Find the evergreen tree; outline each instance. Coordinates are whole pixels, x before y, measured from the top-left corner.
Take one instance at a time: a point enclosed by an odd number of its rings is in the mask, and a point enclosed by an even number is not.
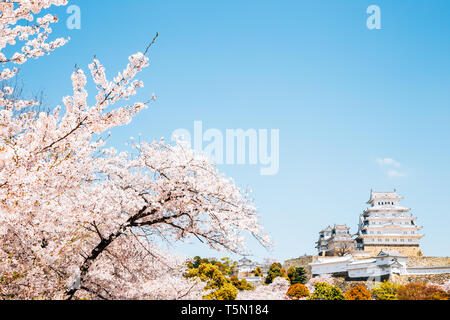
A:
[[[302,267],[293,267],[291,266],[288,270],[287,274],[290,282],[291,284],[292,285],[300,283],[301,284],[305,284],[307,279],[306,276],[306,272],[304,268]]]

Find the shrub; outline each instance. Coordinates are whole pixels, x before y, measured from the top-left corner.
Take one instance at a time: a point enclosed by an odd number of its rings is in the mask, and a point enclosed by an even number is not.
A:
[[[253,290],[254,288],[254,286],[245,279],[239,280],[238,277],[233,275],[230,278],[231,283],[239,290],[241,291],[246,290]]]
[[[305,284],[306,282],[306,272],[304,268],[300,267],[292,267],[292,266],[288,269],[287,274],[287,275],[292,286],[293,285],[298,283]]]
[[[189,269],[185,275],[186,278],[196,278],[202,281],[206,282],[205,291],[210,292],[201,298],[211,300],[233,300],[236,298],[238,291],[237,289],[224,275],[220,270],[219,267],[210,263],[202,263],[196,268]]]
[[[397,298],[400,300],[442,300],[439,298],[447,298],[447,293],[443,289],[435,285],[427,286],[427,283],[410,283],[400,287],[397,293]]]
[[[397,284],[392,282],[386,281],[385,281],[375,286],[372,290],[372,294],[375,300],[397,300],[397,293],[400,286],[400,285]]]
[[[231,283],[227,282],[221,287],[214,292],[211,293],[203,297],[203,299],[210,300],[235,300],[238,293],[238,291],[235,286],[234,287]]]
[[[314,284],[314,289],[315,289],[313,293],[310,297],[310,300],[345,300],[345,297],[340,289],[336,286],[331,285],[327,283],[324,283],[318,282]]]
[[[423,293],[426,288],[426,284],[424,283],[408,283],[410,284],[400,286],[397,293],[397,299],[402,300],[423,300]]]
[[[292,299],[297,300],[302,298],[309,297],[310,295],[309,291],[306,287],[306,286],[300,283],[296,283],[298,284],[291,285],[289,289],[286,294],[286,295]]]
[[[371,292],[363,285],[357,285],[348,290],[345,294],[345,298],[348,300],[372,300],[371,296]]]

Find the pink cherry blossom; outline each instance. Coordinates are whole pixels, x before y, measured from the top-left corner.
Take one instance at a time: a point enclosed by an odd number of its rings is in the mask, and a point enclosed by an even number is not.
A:
[[[255,207],[245,191],[235,185],[233,181],[219,173],[216,167],[204,157],[181,145],[170,145],[160,141],[132,145],[135,151],[119,153],[105,144],[112,128],[130,123],[135,115],[147,108],[147,102],[129,101],[144,84],[135,77],[149,65],[148,50],[130,56],[127,66],[112,80],[107,80],[105,68],[96,57],[89,66],[92,80],[96,84],[95,104],[88,104],[87,78],[82,69],[75,70],[71,77],[73,92],[50,112],[38,112],[33,109],[37,101],[13,99],[11,89],[6,86],[0,94],[0,245],[0,298],[27,299],[199,299],[204,293],[204,284],[183,278],[185,260],[164,249],[166,245],[195,239],[214,249],[245,253],[245,235],[252,235],[264,245],[269,245],[268,236],[262,232]],[[51,30],[49,25],[58,21],[52,14],[35,17],[48,7],[66,5],[66,0],[18,0],[0,2],[0,64],[0,83],[17,75],[16,66],[51,52],[67,42],[64,38],[48,41]],[[7,47],[18,50],[8,58],[3,51]],[[22,21],[37,21],[34,25],[21,25]]]
[[[290,285],[288,280],[282,277],[276,277],[271,284],[267,285],[262,284],[257,286],[254,290],[246,291],[242,291],[238,293],[237,300],[290,300],[286,294],[288,290]]]

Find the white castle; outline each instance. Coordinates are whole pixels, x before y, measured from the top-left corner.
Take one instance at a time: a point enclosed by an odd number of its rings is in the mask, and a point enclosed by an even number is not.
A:
[[[399,196],[395,190],[391,192],[379,192],[371,191],[371,195],[369,201],[367,202],[370,206],[364,210],[360,217],[359,224],[359,228],[355,238],[358,249],[374,254],[378,254],[382,250],[395,250],[409,256],[416,256],[421,253],[419,243],[420,240],[424,235],[419,233],[422,228],[416,224],[416,218],[409,214],[411,209],[401,206],[400,201],[404,199]]]
[[[360,216],[357,234],[352,236],[347,225],[336,225],[332,228],[328,227],[319,233],[319,240],[316,242],[319,256],[343,256],[349,253],[364,252],[375,256],[381,251],[386,251],[393,250],[407,256],[416,256],[421,255],[419,242],[423,235],[419,233],[422,228],[416,224],[416,218],[409,214],[410,209],[400,205],[400,201],[404,199],[398,195],[396,190],[387,192],[377,192],[372,190],[369,201],[367,202],[370,206],[364,210]]]
[[[344,276],[350,280],[371,280],[380,281],[397,276],[409,276],[438,275],[442,274],[450,275],[450,265],[428,266],[423,265],[408,265],[409,261],[413,264],[417,256],[422,256],[419,242],[423,235],[419,233],[422,227],[418,226],[415,218],[409,213],[411,209],[399,205],[403,199],[395,191],[381,192],[371,191],[370,198],[367,204],[369,205],[360,216],[357,234],[351,235],[346,225],[336,225],[332,228],[328,227],[320,232],[316,247],[320,256],[309,263],[312,275],[330,274],[336,276]]]

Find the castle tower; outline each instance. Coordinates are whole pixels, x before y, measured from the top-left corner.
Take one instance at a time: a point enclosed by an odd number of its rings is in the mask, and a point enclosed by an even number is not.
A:
[[[351,234],[350,233],[350,228],[345,225],[339,225],[335,224],[333,228],[329,226],[323,230],[319,234],[319,239],[316,243],[316,247],[318,250],[318,256],[343,256],[351,253],[356,250],[356,243]]]
[[[371,195],[369,201],[367,202],[370,206],[364,210],[360,216],[359,227],[356,239],[358,249],[370,253],[375,256],[382,250],[394,250],[407,256],[416,256],[421,253],[420,249],[419,242],[423,235],[418,232],[423,228],[416,225],[416,218],[409,214],[410,208],[403,207],[399,203],[403,198],[399,196],[395,190],[390,192],[379,192],[371,191]]]

